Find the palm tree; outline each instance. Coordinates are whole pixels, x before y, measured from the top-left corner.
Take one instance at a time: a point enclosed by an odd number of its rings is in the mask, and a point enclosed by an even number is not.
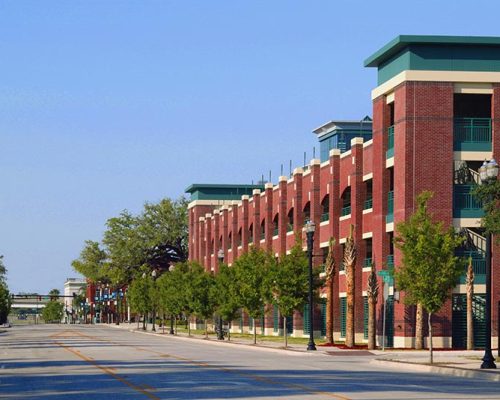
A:
[[[344,252],[344,260],[346,279],[347,293],[346,328],[346,341],[345,343],[347,347],[354,347],[355,341],[354,321],[355,303],[355,272],[356,250],[353,233],[354,226],[350,224],[350,231],[349,236],[346,241]]]
[[[474,274],[472,262],[472,258],[469,257],[467,270],[466,277],[466,297],[467,309],[467,350],[472,350],[474,347],[474,337],[473,314],[473,307],[474,285]]]
[[[375,265],[373,262],[371,265],[371,271],[368,280],[367,294],[368,300],[368,349],[372,350],[376,348],[376,307],[378,295],[379,287],[375,270]]]
[[[334,253],[335,240],[332,236],[329,241],[328,255],[325,261],[325,269],[327,288],[327,299],[326,322],[326,335],[327,343],[334,344],[333,331],[334,327],[333,326],[333,318],[334,310],[333,312],[334,289],[334,280],[336,271]]]

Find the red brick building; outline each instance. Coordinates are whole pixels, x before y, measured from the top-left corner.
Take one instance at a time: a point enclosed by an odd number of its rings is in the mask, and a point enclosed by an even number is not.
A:
[[[321,145],[321,160],[313,159],[306,167],[294,169],[292,176],[280,176],[278,184],[266,183],[263,187],[247,185],[192,185],[186,191],[193,196],[189,208],[189,258],[200,262],[209,270],[217,271],[219,249],[224,253],[224,261],[230,264],[251,246],[268,249],[278,256],[287,252],[294,243],[294,232],[301,232],[306,219],[310,219],[316,223],[314,254],[325,254],[330,236],[336,239],[336,265],[341,265],[342,248],[352,223],[358,251],[356,266],[355,327],[357,343],[366,339],[366,289],[370,263],[374,262],[377,270],[392,268],[400,263],[401,255],[392,245],[395,224],[408,218],[414,210],[416,196],[425,189],[435,192],[429,206],[437,219],[462,231],[468,239],[459,254],[472,257],[476,275],[474,308],[476,327],[476,346],[484,344],[485,252],[483,232],[480,226],[481,208],[470,193],[482,160],[500,157],[500,38],[421,36],[399,36],[366,60],[364,65],[378,69],[378,86],[372,90],[373,120],[328,122],[315,130]],[[434,320],[437,347],[465,347],[465,286],[462,281],[455,289],[451,298]],[[415,309],[394,298],[394,288],[390,282],[386,324],[386,346],[412,347],[415,330]],[[498,311],[500,307],[500,248],[493,247],[492,286],[493,347],[498,343]],[[345,275],[341,270],[335,282],[335,340],[342,339],[345,333]],[[264,321],[255,321],[268,334],[282,330],[275,312],[270,312]],[[297,312],[293,319],[293,335],[304,335],[303,313]],[[316,332],[324,335],[324,305],[318,308]],[[377,308],[379,343],[382,339],[382,297]],[[244,315],[240,329],[247,329],[248,323]],[[321,264],[321,257],[314,257],[315,263]]]

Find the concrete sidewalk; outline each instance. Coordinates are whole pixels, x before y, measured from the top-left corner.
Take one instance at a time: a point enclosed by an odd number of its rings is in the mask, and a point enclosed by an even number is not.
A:
[[[434,363],[429,365],[429,350],[399,350],[388,349],[384,350],[346,349],[333,346],[325,346],[317,345],[317,351],[307,351],[307,344],[291,344],[285,349],[282,341],[269,341],[257,335],[257,344],[253,345],[253,339],[240,337],[222,341],[217,340],[213,334],[209,335],[209,339],[205,339],[205,335],[193,334],[189,337],[183,332],[176,335],[168,335],[169,328],[165,328],[165,333],[162,333],[162,328],[157,328],[156,333],[151,331],[152,327],[149,323],[147,332],[137,328],[136,324],[123,323],[119,325],[105,324],[99,325],[117,328],[126,329],[133,332],[172,338],[180,340],[202,340],[213,345],[228,346],[235,345],[246,346],[265,351],[273,351],[286,352],[291,355],[297,354],[308,354],[312,356],[362,357],[369,363],[380,363],[387,367],[393,367],[397,369],[418,372],[436,373],[470,378],[491,380],[500,382],[500,357],[497,358],[497,369],[487,370],[480,369],[484,352],[479,350],[468,351],[462,350],[442,350],[434,351]],[[497,357],[497,350],[492,354]]]

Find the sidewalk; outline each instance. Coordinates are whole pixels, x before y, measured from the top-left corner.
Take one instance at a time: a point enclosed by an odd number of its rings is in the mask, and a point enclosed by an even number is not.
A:
[[[289,344],[286,350],[282,341],[269,341],[257,336],[257,344],[253,345],[253,338],[233,338],[219,342],[212,333],[207,340],[203,334],[192,334],[190,338],[184,331],[175,336],[168,334],[169,329],[165,328],[165,334],[162,333],[162,328],[157,328],[157,332],[151,332],[151,324],[149,324],[146,331],[137,328],[136,324],[123,323],[119,325],[105,324],[99,325],[117,328],[126,329],[133,332],[145,334],[150,334],[182,340],[201,340],[214,345],[228,346],[233,345],[246,346],[265,351],[284,352],[290,355],[332,356],[332,362],[337,357],[347,356],[352,357],[363,357],[368,362],[382,364],[386,367],[392,367],[402,370],[444,374],[462,377],[485,379],[500,382],[500,357],[496,359],[497,369],[484,370],[480,369],[481,361],[485,351],[477,350],[470,351],[462,350],[442,350],[434,351],[434,363],[429,365],[429,350],[399,350],[388,349],[384,351],[380,350],[352,349],[344,349],[332,346],[325,346],[317,345],[317,351],[307,351],[307,344]],[[498,351],[494,350],[492,356],[497,357]]]

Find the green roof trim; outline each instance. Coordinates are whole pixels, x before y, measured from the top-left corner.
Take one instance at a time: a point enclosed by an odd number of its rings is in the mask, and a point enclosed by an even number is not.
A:
[[[445,46],[450,45],[473,46],[487,46],[500,47],[500,37],[465,36],[445,36],[423,35],[399,35],[365,60],[363,65],[366,67],[377,67],[392,57],[396,55],[406,47],[413,44],[430,45],[441,45]]]
[[[191,200],[240,200],[242,195],[247,195],[252,196],[254,189],[264,190],[264,185],[234,184],[192,184],[184,191],[191,194]]]

